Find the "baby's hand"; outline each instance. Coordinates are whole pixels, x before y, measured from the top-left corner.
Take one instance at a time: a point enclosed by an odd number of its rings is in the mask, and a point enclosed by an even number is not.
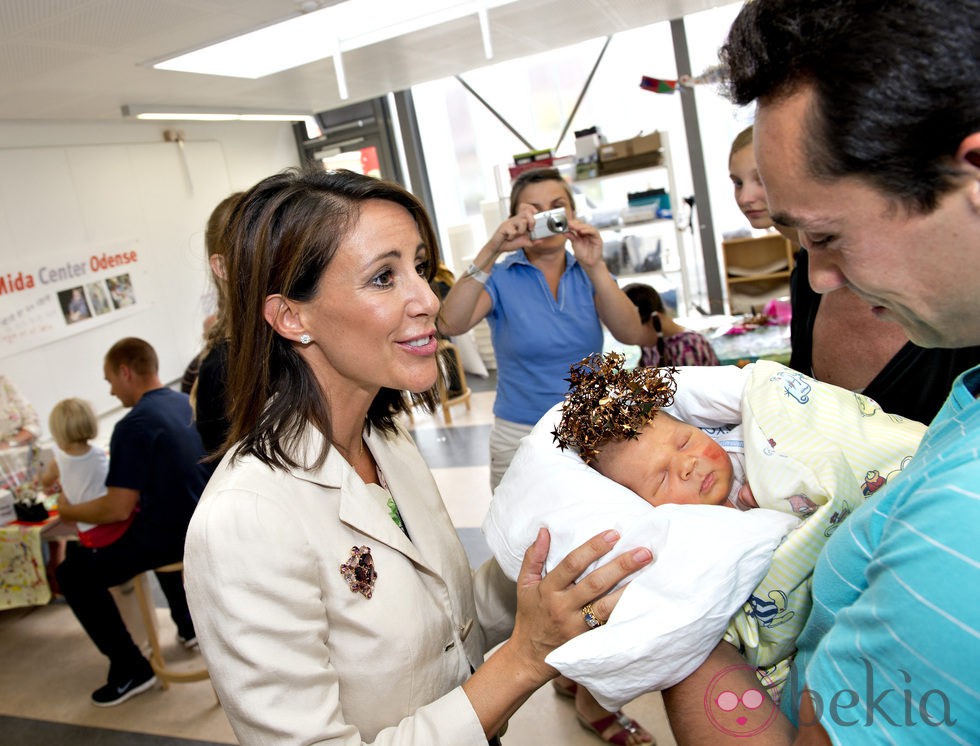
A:
[[[747,508],[758,508],[759,506],[748,483],[746,483],[739,489],[738,498],[739,503]]]

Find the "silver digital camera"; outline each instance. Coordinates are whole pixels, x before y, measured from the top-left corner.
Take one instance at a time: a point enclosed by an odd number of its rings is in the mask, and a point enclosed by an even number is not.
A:
[[[565,208],[557,208],[552,210],[540,212],[534,215],[534,225],[530,233],[530,237],[534,240],[546,238],[556,234],[565,233],[569,231]]]

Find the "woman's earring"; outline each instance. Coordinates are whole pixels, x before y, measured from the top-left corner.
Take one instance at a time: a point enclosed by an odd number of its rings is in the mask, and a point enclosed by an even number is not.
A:
[[[311,336],[307,333],[303,333],[299,339],[300,343],[304,345],[309,345],[312,340]]]

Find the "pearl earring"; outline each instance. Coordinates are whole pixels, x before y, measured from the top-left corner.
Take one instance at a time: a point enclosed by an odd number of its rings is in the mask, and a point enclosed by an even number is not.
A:
[[[303,333],[299,339],[300,343],[304,345],[309,345],[312,340],[311,336],[307,333]]]

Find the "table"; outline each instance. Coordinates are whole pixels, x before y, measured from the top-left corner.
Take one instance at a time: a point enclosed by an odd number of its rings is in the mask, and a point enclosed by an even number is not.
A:
[[[737,326],[738,317],[724,316],[694,317],[677,321],[683,326],[703,334],[708,339],[718,358],[721,365],[736,365],[740,367],[760,359],[773,360],[788,366],[791,352],[789,324],[764,326],[737,334],[727,333],[733,326]],[[639,364],[641,350],[639,346],[620,343],[605,328],[603,352],[617,352],[625,356],[624,368],[629,369]]]
[[[722,365],[735,365],[742,366],[760,359],[774,360],[788,366],[791,352],[790,339],[790,328],[787,324],[763,326],[736,334],[725,333],[725,330],[719,330],[708,338]]]
[[[51,600],[51,589],[41,543],[77,536],[74,523],[62,522],[58,514],[52,514],[46,521],[39,523],[26,523],[16,522],[0,527],[0,610],[31,605],[43,605]]]

